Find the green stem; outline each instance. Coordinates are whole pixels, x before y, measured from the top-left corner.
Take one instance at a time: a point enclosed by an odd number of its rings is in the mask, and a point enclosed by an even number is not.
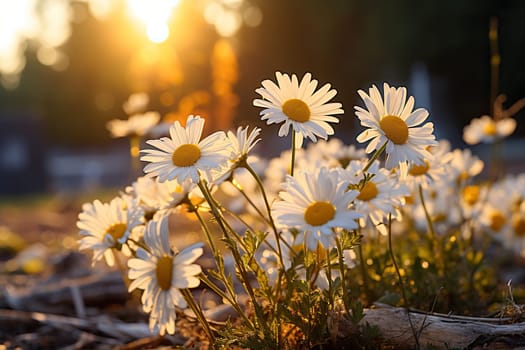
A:
[[[273,230],[276,234],[276,236],[278,231],[277,231],[273,217],[271,214],[271,208],[262,180],[252,167],[246,162],[244,166],[252,176],[255,180],[262,194],[266,209],[268,214],[268,218]]]
[[[255,180],[262,194],[268,215],[268,218],[273,230],[275,236],[276,244],[278,252],[279,261],[281,268],[279,271],[277,282],[277,290],[280,290],[281,285],[282,281],[282,275],[285,267],[282,250],[280,237],[271,213],[271,209],[267,195],[262,181],[258,175],[252,167],[246,162],[242,165],[245,167]]]
[[[276,318],[276,326],[277,340],[278,344],[281,344],[281,334],[280,327],[281,329],[280,313],[278,309],[279,295],[281,289],[283,276],[285,268],[281,244],[281,238],[277,229],[271,213],[271,209],[267,194],[261,179],[254,169],[249,165],[247,161],[244,161],[242,165],[251,175],[255,180],[261,192],[264,201],[268,216],[268,220],[274,233],[277,249],[277,254],[279,261],[280,267],[277,278],[274,308],[274,314]],[[293,147],[292,153],[294,158],[295,151],[295,147]],[[258,211],[258,212],[264,219],[264,216]],[[292,164],[295,162],[292,159]]]
[[[122,262],[120,258],[120,253],[118,250],[114,249],[113,253],[114,255],[114,259],[119,270],[122,276],[122,278],[126,286],[126,289],[128,289],[131,283],[129,278],[127,269]]]
[[[346,280],[345,271],[344,258],[342,246],[340,241],[337,237],[336,240],[336,244],[338,255],[339,268],[341,277],[341,283],[343,291],[344,292],[345,292],[349,289],[346,288]],[[351,306],[348,302],[348,298],[343,298],[343,299],[345,310],[347,315],[351,315]]]
[[[241,309],[236,300],[236,293],[233,287],[229,282],[228,278],[225,276],[223,266],[222,259],[219,251],[215,247],[210,230],[195,206],[190,202],[186,203],[190,206],[191,210],[195,213],[206,236],[211,249],[218,268],[218,273],[222,282],[229,293],[230,297],[227,297],[220,289],[211,287],[212,282],[207,279],[200,278],[217,293],[222,296],[226,298],[230,303],[238,312],[242,316],[246,318],[245,314]],[[248,319],[248,324],[253,328],[250,321]]]
[[[215,245],[209,228],[203,219],[198,210],[191,202],[189,204],[191,208],[191,209],[195,214],[206,236],[209,245],[211,250],[214,257],[217,257],[219,253],[217,250]]]
[[[128,238],[128,242],[129,241],[133,243],[144,250],[149,253],[151,253],[148,247],[143,243],[135,240],[131,238]]]
[[[206,276],[206,275],[202,274],[198,276],[204,284],[205,284],[218,295],[229,303],[238,313],[245,321],[248,326],[251,330],[255,330],[255,327],[250,319],[246,315],[238,303],[231,295],[236,295],[232,293],[227,294],[223,291],[216,285]]]
[[[268,325],[261,306],[258,302],[253,288],[250,283],[247,272],[236,244],[231,244],[230,246],[232,254],[239,272],[240,279],[252,302],[259,322],[265,330],[266,335],[267,334],[271,333],[270,329]],[[226,222],[216,203],[206,185],[205,181],[201,179],[198,183],[198,185],[206,200],[210,206],[211,211],[227,240],[233,241],[230,236],[231,228],[227,227]]]
[[[267,219],[257,205],[253,202],[242,188],[240,185],[236,185],[233,181],[229,182],[239,191],[244,198],[251,206],[257,213],[257,214],[267,222],[270,224],[269,220]]]
[[[257,232],[256,231],[250,224],[239,215],[233,212],[227,208],[222,207],[223,210],[233,218],[239,222],[246,227],[246,230],[249,231],[253,233]],[[244,249],[245,245],[243,241],[239,242],[243,247]]]
[[[435,251],[435,247],[436,235],[434,228],[433,223],[427,208],[426,205],[421,184],[418,186],[418,190],[420,199],[424,212],[427,224],[427,228],[430,234],[430,239],[428,240],[429,244],[429,251],[432,255]],[[441,255],[439,251],[436,254],[438,258]],[[436,259],[436,263],[438,260],[440,259]],[[445,266],[444,264],[443,267]]]
[[[307,298],[307,325],[306,334],[307,348],[311,350],[311,326],[312,322],[311,303],[311,285],[312,273],[312,268],[310,263],[307,267],[306,261],[308,252],[306,238],[303,242],[303,245],[305,261],[304,266],[306,270],[306,276]]]
[[[427,226],[429,233],[430,233],[432,242],[433,242],[436,237],[436,234],[434,229],[432,220],[428,211],[426,205],[421,184],[418,186],[418,190],[421,203],[424,210],[425,217],[427,222]]]
[[[417,349],[420,349],[420,346],[418,337],[417,332],[413,324],[410,316],[408,299],[406,295],[405,289],[402,277],[394,255],[392,245],[391,222],[391,214],[389,214],[388,221],[388,248],[391,259],[397,275],[399,284],[401,291],[403,300],[407,313],[408,320],[412,330],[415,340]]]
[[[377,158],[383,153],[386,148],[388,141],[386,141],[380,148],[376,150],[376,151],[373,155],[368,161],[366,165],[363,169],[362,172],[365,173],[370,167]]]
[[[191,293],[188,289],[181,289],[180,291],[187,303],[190,308],[195,314],[200,323],[204,330],[210,342],[211,348],[214,348],[215,341],[215,337],[208,322],[201,309],[195,302]]]
[[[368,284],[368,275],[366,270],[366,266],[363,251],[362,246],[360,243],[358,246],[358,251],[360,262],[360,268],[363,280],[363,284],[365,291],[366,295],[371,299],[369,300],[374,300],[374,298]]]
[[[333,285],[332,281],[331,266],[330,251],[327,247],[326,250],[326,266],[327,264],[326,273],[328,282],[329,290],[329,301],[331,308],[333,312],[335,308],[334,297]]]
[[[294,174],[294,168],[296,151],[295,151],[296,133],[293,129],[292,131],[292,138],[291,157],[291,161],[290,174],[293,178]]]

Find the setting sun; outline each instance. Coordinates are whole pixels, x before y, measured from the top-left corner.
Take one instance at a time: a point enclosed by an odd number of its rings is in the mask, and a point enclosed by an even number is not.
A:
[[[180,0],[156,0],[152,1],[136,0],[127,0],[128,8],[132,16],[142,23],[145,27],[146,34],[149,40],[156,43],[164,42],[169,36],[170,33],[168,23],[173,10]]]

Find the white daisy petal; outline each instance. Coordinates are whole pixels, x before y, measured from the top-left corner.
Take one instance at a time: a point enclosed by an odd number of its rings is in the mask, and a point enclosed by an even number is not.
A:
[[[163,216],[157,221],[153,220],[147,225],[144,235],[144,240],[151,253],[138,255],[133,259],[129,260],[128,265],[129,269],[128,276],[131,281],[129,290],[143,289],[141,300],[145,311],[150,313],[150,329],[156,329],[161,334],[165,333],[174,334],[175,330],[176,311],[174,307],[187,308],[187,303],[178,288],[193,288],[198,286],[200,281],[196,276],[201,273],[201,267],[193,263],[204,252],[199,244],[186,248],[178,254],[173,254],[168,242],[168,216]]]
[[[386,150],[387,156],[386,167],[391,168],[397,166],[397,161],[409,161],[422,162],[425,147],[437,144],[433,131],[433,126],[430,122],[420,126],[428,117],[428,112],[424,109],[420,108],[413,112],[414,99],[411,95],[407,100],[406,87],[394,88],[384,82],[383,87],[384,98],[381,98],[379,91],[374,85],[369,89],[369,96],[361,90],[358,91],[368,110],[355,106],[356,115],[364,127],[368,128],[357,136],[357,142],[369,142],[365,152],[371,153],[383,145],[386,138],[387,142]]]
[[[252,105],[265,108],[260,114],[262,120],[266,120],[267,124],[282,123],[278,131],[280,137],[287,136],[291,126],[297,134],[314,142],[319,138],[326,139],[328,135],[333,134],[333,130],[328,127],[326,123],[335,123],[339,120],[332,115],[343,113],[340,103],[328,103],[336,94],[336,90],[332,89],[330,84],[326,84],[315,92],[318,82],[312,79],[310,72],[304,75],[300,82],[295,74],[291,76],[276,71],[277,84],[267,80],[262,82],[263,87],[255,90],[263,99],[255,99]]]
[[[225,133],[221,131],[212,134],[205,138],[200,140],[204,126],[204,120],[197,116],[189,115],[186,122],[186,127],[182,127],[179,122],[175,122],[170,129],[170,138],[165,138],[158,140],[150,140],[146,143],[158,149],[148,149],[141,151],[145,154],[140,159],[149,163],[144,166],[144,171],[148,176],[157,177],[162,182],[176,180],[180,183],[184,183],[187,179],[193,182],[198,182],[201,173],[206,174],[212,170],[223,168],[230,159],[232,153],[231,144]]]
[[[357,228],[356,218],[362,216],[348,207],[355,193],[346,192],[346,183],[340,181],[337,172],[322,167],[311,171],[299,171],[294,177],[288,176],[284,191],[278,194],[282,200],[275,202],[272,206],[272,212],[278,226],[283,230],[298,229],[303,235],[310,249],[315,249],[319,241],[327,248],[333,245],[334,235],[333,230],[337,228],[353,229]]]

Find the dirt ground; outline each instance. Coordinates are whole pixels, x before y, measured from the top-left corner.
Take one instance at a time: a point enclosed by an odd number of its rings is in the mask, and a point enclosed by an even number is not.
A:
[[[149,332],[146,316],[141,310],[139,293],[129,294],[121,272],[118,268],[108,268],[103,262],[91,267],[91,256],[89,252],[85,254],[78,251],[79,234],[76,224],[83,203],[98,199],[105,201],[113,198],[115,191],[106,193],[86,194],[73,196],[57,195],[36,196],[29,198],[0,198],[0,350],[13,349],[171,349],[178,345],[184,345],[188,348],[198,348],[205,345],[201,340],[203,335],[192,320],[184,315],[178,316],[178,335],[161,337]],[[195,230],[189,229],[185,236],[176,236],[176,243],[182,247],[196,240]]]

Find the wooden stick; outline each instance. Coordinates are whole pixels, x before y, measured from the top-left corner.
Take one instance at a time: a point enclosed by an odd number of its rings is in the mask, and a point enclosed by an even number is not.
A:
[[[425,322],[418,340],[423,349],[433,347],[447,349],[451,348],[470,349],[494,348],[498,345],[498,349],[513,349],[519,346],[525,346],[525,322],[510,324],[495,324],[486,322],[486,318],[480,318],[460,316],[428,314],[410,311],[410,316],[413,323],[418,329]],[[407,348],[413,348],[416,344],[410,326],[406,309],[387,306],[382,306],[378,308],[366,310],[364,318],[360,321],[362,325],[368,324],[378,328],[382,337],[391,345]],[[498,317],[495,321],[502,321]]]

